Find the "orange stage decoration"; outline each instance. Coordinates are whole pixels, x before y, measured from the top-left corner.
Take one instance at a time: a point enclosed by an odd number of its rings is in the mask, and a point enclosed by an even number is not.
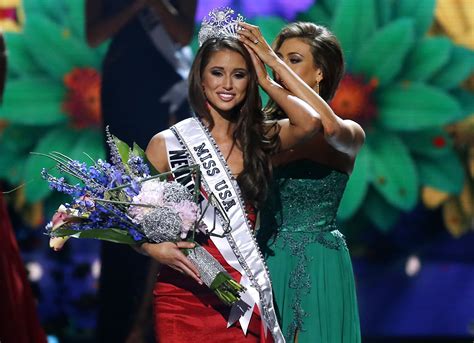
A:
[[[376,116],[377,111],[373,97],[373,93],[378,84],[377,79],[372,79],[369,83],[365,83],[363,77],[347,74],[342,80],[336,93],[330,104],[334,111],[340,116],[345,119],[351,119],[365,126]]]
[[[74,127],[81,128],[95,126],[99,126],[101,122],[101,109],[100,96],[101,78],[99,73],[94,68],[75,68],[69,73],[65,75],[64,80],[65,85],[68,90],[63,106],[63,110],[70,116]]]

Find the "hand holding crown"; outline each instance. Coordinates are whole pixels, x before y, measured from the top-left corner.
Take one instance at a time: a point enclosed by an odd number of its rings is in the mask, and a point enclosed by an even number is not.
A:
[[[275,52],[267,42],[263,36],[261,32],[259,27],[243,22],[239,22],[238,24],[242,29],[238,31],[238,39],[242,42],[249,48],[256,53],[256,54],[263,62],[271,67],[275,66],[274,65],[279,59]]]

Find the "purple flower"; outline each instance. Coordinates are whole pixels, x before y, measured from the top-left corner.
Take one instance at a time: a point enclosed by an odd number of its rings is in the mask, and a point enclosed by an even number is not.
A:
[[[137,156],[131,154],[127,163],[131,170],[134,175],[137,176],[141,177],[148,176],[150,172],[149,173],[149,168],[148,166],[141,157]]]
[[[131,234],[133,239],[138,242],[138,241],[142,241],[145,237],[143,234],[133,228],[129,230],[130,234]]]

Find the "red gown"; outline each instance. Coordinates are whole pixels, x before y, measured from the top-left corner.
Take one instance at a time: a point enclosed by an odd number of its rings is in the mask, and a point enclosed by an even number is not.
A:
[[[267,338],[264,334],[262,322],[256,305],[246,336],[245,336],[238,322],[227,329],[227,321],[230,311],[230,307],[222,303],[217,297],[207,286],[198,284],[191,278],[178,272],[171,268],[163,266],[154,289],[154,306],[155,334],[156,342],[173,343],[188,342],[195,340],[205,342],[273,342],[271,334],[267,329]],[[198,242],[225,267],[227,272],[233,276],[236,280],[240,280],[241,274],[228,264],[209,238],[206,242]]]
[[[0,342],[5,343],[46,343],[46,337],[44,332],[40,325],[36,310],[36,306],[23,263],[6,207],[3,200],[2,194],[0,192]]]

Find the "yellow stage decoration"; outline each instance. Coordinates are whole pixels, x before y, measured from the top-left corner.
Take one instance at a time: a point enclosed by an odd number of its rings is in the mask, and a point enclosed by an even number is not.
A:
[[[23,8],[21,0],[0,0],[0,30],[6,32],[18,32],[22,30],[24,21],[24,15]]]

